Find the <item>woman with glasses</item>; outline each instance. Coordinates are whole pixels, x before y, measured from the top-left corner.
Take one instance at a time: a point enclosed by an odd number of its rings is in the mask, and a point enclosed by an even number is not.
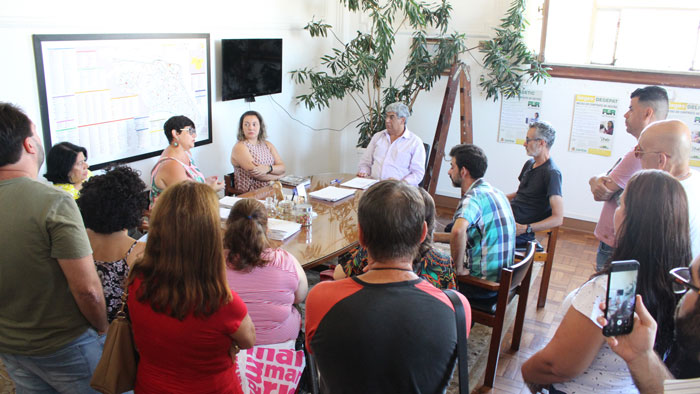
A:
[[[523,379],[531,385],[550,387],[566,392],[637,392],[634,386],[624,361],[615,355],[605,341],[597,317],[601,314],[599,303],[605,302],[610,261],[636,259],[640,264],[637,282],[637,290],[651,314],[658,323],[654,349],[663,360],[673,344],[674,323],[673,314],[679,297],[673,292],[672,279],[667,272],[676,267],[686,267],[692,258],[689,236],[688,205],[686,194],[680,182],[667,173],[659,170],[645,170],[637,173],[629,181],[620,199],[620,205],[615,213],[614,221],[617,246],[605,268],[569,295],[562,304],[566,313],[553,338],[546,346],[522,365]]]
[[[266,139],[266,127],[261,115],[255,111],[246,111],[239,120],[239,128],[237,137],[238,141],[234,146],[231,155],[231,162],[234,168],[234,183],[237,190],[245,192],[266,186],[271,181],[281,178],[285,173],[285,166],[274,145]]]
[[[189,150],[195,146],[196,132],[194,123],[188,117],[180,115],[172,117],[166,121],[163,127],[168,144],[158,161],[153,168],[151,174],[151,182],[150,201],[151,207],[160,194],[168,187],[181,181],[188,180],[208,184],[217,192],[224,187],[223,181],[219,181],[216,176],[205,178],[196,165]]]
[[[55,185],[53,186],[71,194],[75,200],[79,197],[83,182],[93,175],[88,169],[87,158],[87,150],[83,147],[75,145],[69,142],[62,142],[53,146],[49,151],[47,158],[47,171],[44,177]]]
[[[253,347],[255,340],[255,329],[245,304],[238,295],[229,288],[226,279],[217,194],[209,186],[194,182],[181,182],[168,188],[160,197],[151,217],[149,236],[143,257],[136,261],[128,276],[128,307],[135,345],[140,355],[134,393],[242,393],[232,358],[239,350]]]

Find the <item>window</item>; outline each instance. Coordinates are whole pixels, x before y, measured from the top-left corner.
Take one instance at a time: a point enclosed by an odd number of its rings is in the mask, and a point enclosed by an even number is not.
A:
[[[531,22],[525,37],[528,43],[548,65],[554,65],[555,76],[559,65],[586,67],[594,69],[680,74],[692,79],[698,78],[700,85],[700,0],[535,0],[529,2],[525,17]]]

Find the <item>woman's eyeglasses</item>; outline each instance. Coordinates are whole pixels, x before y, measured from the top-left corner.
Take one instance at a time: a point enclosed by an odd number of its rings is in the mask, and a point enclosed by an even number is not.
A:
[[[673,283],[673,289],[674,293],[679,294],[685,294],[688,290],[692,290],[700,295],[700,288],[691,283],[692,282],[690,269],[687,267],[678,267],[669,271],[669,276],[670,274],[674,282]]]
[[[189,127],[185,128],[179,130],[188,132],[191,136],[195,136],[197,133],[195,128],[193,127]]]

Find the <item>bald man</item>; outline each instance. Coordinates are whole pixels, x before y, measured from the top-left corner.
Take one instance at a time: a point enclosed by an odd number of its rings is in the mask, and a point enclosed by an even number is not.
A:
[[[643,130],[635,150],[635,156],[640,159],[643,169],[658,169],[666,171],[680,181],[686,192],[688,200],[689,213],[690,235],[693,257],[700,255],[700,232],[698,228],[700,224],[700,203],[697,197],[700,193],[700,173],[691,169],[689,164],[691,148],[691,139],[690,130],[684,122],[677,120],[664,120],[652,123]]]

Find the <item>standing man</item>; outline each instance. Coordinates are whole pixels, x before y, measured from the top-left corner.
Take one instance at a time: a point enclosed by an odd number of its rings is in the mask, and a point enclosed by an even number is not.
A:
[[[529,241],[535,240],[534,232],[541,231],[559,226],[563,223],[562,173],[550,157],[550,151],[555,139],[556,132],[548,122],[534,122],[529,127],[524,145],[527,155],[531,157],[524,165],[518,178],[520,182],[517,192],[508,195],[516,224],[516,247],[525,247]]]
[[[108,327],[104,297],[101,284],[95,269],[90,246],[81,216],[73,198],[67,193],[36,181],[37,174],[44,160],[44,150],[34,125],[24,113],[12,104],[0,103],[0,221],[0,308],[0,356],[19,392],[94,393],[89,384],[92,374],[101,356],[104,337],[99,335],[104,333]]]
[[[463,144],[453,147],[450,152],[451,162],[448,174],[454,186],[460,188],[463,197],[454,214],[454,223],[450,233],[434,233],[434,239],[438,242],[449,242],[456,275],[468,275],[492,281],[499,281],[501,267],[510,267],[514,260],[515,238],[515,222],[509,202],[506,196],[483,179],[487,166],[487,159],[483,151],[475,145]],[[493,296],[496,292],[487,292],[460,283],[460,291],[468,298],[487,298]]]
[[[590,188],[595,200],[604,202],[600,217],[595,229],[594,233],[600,242],[596,259],[596,268],[599,272],[611,256],[616,243],[615,239],[613,221],[614,212],[617,207],[617,198],[633,174],[641,169],[641,162],[635,157],[633,148],[606,173],[590,178],[589,182]],[[637,89],[631,94],[631,100],[629,108],[625,115],[625,123],[628,133],[638,139],[643,129],[652,122],[665,119],[668,112],[668,96],[666,90],[657,86],[650,86]]]
[[[406,120],[409,115],[409,108],[400,101],[387,105],[385,121],[386,129],[374,135],[359,163],[358,177],[370,177],[382,180],[391,179],[403,180],[416,187],[423,179],[425,168],[425,150],[422,140],[406,128]]]
[[[428,231],[424,215],[424,202],[418,189],[396,180],[386,180],[371,186],[361,197],[358,208],[358,233],[360,245],[368,250],[368,271],[361,275],[337,281],[321,282],[310,291],[306,303],[306,338],[307,350],[316,356],[322,393],[430,393],[445,392],[455,365],[458,342],[454,307],[444,292],[413,273],[413,259]],[[462,295],[458,295],[465,310],[467,336],[471,322],[471,312],[468,302]]]
[[[677,179],[685,189],[688,201],[690,236],[693,257],[697,257],[700,252],[700,205],[700,173],[690,168],[691,138],[690,131],[686,124],[678,120],[663,120],[651,124],[642,132],[635,150],[635,156],[640,159],[643,169],[659,169],[667,172]]]

